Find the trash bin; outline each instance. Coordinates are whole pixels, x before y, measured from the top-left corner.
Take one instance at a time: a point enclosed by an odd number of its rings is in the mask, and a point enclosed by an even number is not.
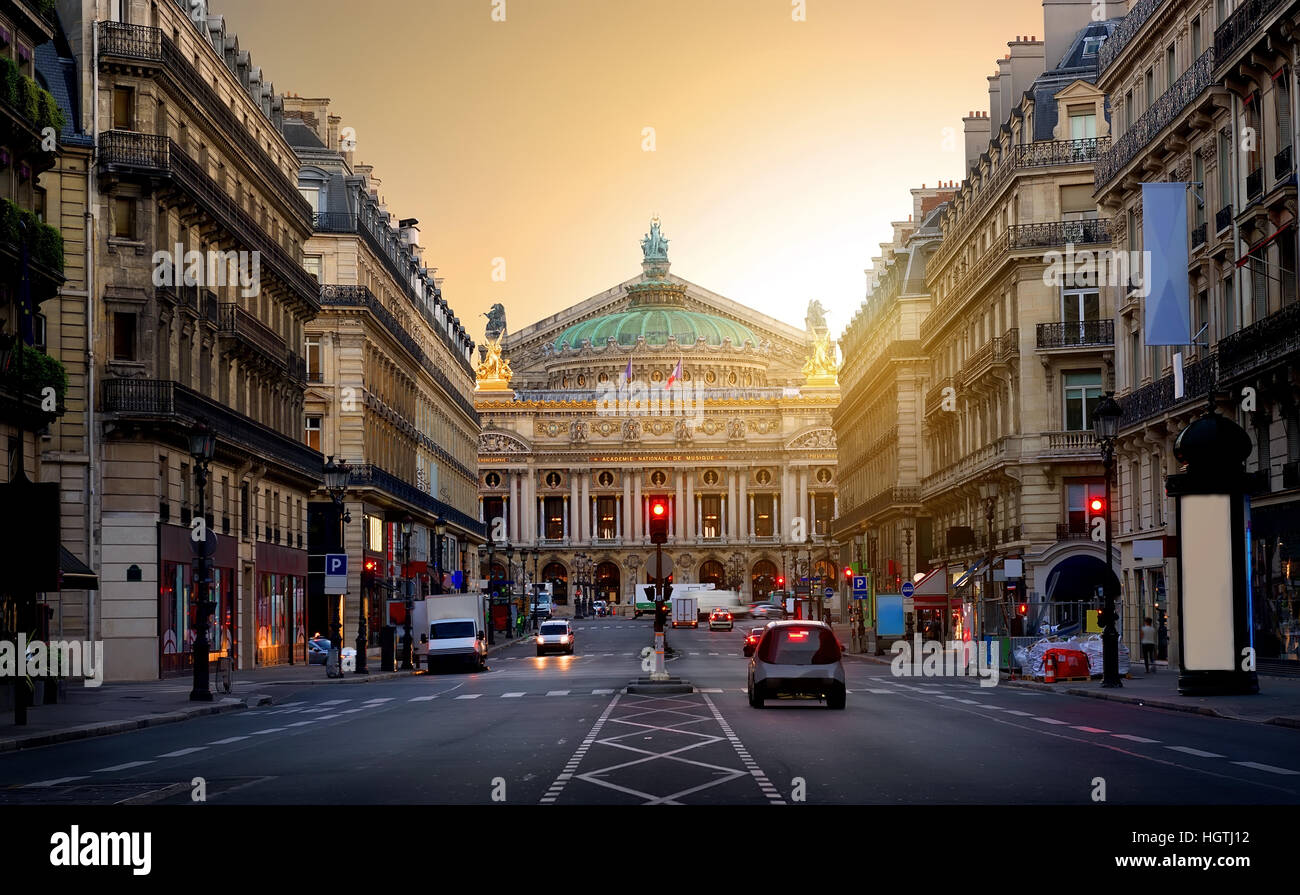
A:
[[[396,643],[396,626],[389,625],[382,628],[380,634],[381,660],[381,672],[395,672]]]

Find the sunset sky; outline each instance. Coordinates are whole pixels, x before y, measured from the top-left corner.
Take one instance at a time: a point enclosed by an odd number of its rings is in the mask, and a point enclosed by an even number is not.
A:
[[[793,22],[788,0],[506,0],[506,22],[492,22],[493,0],[212,0],[277,91],[332,98],[332,110],[356,131],[358,161],[374,165],[391,212],[420,219],[427,259],[444,279],[443,293],[477,340],[483,335],[483,312],[496,300],[506,304],[509,328],[517,329],[639,273],[639,241],[653,213],[661,216],[675,274],[800,327],[810,298],[823,301],[833,334],[839,332],[864,298],[864,272],[895,221],[910,213],[909,187],[963,177],[961,116],[987,106],[987,81],[1011,38],[1043,32],[1041,0],[1006,0],[981,6],[958,0],[807,0],[807,21]],[[493,258],[505,258],[505,282],[492,281]],[[655,151],[643,151],[643,128],[655,128]],[[955,128],[954,149],[944,150],[943,128]]]

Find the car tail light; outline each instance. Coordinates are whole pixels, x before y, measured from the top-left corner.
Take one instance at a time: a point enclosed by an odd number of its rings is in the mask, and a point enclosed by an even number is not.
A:
[[[794,640],[803,640],[807,638],[807,631],[796,631],[789,634],[789,639]]]

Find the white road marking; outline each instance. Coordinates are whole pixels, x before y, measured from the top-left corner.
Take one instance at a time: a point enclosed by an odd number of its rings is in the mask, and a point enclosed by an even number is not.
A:
[[[208,745],[212,746],[225,745],[240,741],[248,738],[248,736],[234,736],[211,742]],[[303,724],[307,722],[299,722]]]
[[[517,698],[522,697],[526,694],[523,692],[510,692],[502,694],[502,698]]]
[[[1056,725],[1066,725],[1068,722],[1046,717],[1034,717],[1034,720],[1037,720],[1041,722]]]
[[[153,763],[153,760],[147,760],[143,761],[134,761],[103,768],[96,769],[91,773],[105,773],[122,771],[146,765]]]
[[[390,701],[392,701],[393,697],[384,697],[382,698],[377,698],[368,700],[362,705],[370,705],[384,703]]]
[[[965,704],[972,705],[981,705],[984,703],[974,700],[959,698],[955,701]]]
[[[317,723],[320,719],[312,719],[310,720],[296,722],[286,726],[291,728],[309,725],[312,724]]]
[[[1147,744],[1159,743],[1160,741],[1139,736],[1127,734],[1111,734],[1112,736],[1130,741]]]
[[[1225,756],[1220,754],[1206,751],[1184,746],[1167,746],[1168,749],[1199,757],[1208,758],[1224,758]]]
[[[465,694],[455,697],[455,698],[459,700],[477,699],[482,694]]]
[[[250,733],[250,736],[254,736],[268,734],[282,731],[286,728],[280,727],[275,727],[256,731]]]
[[[1110,733],[1106,730],[1087,726],[1074,726],[1071,728],[1084,732],[1098,734]]]
[[[320,705],[325,706],[329,706],[338,705],[351,701],[348,699],[334,699],[336,700],[331,700],[320,703]]]
[[[436,698],[436,694],[434,695],[430,695],[414,697],[409,700],[411,702],[417,702],[430,701]]]
[[[591,695],[610,695],[614,692],[613,689],[593,689]]]
[[[546,696],[565,696],[569,695],[570,691],[568,690],[553,690],[547,692]]]
[[[1255,762],[1239,762],[1232,763],[1241,766],[1246,767],[1281,775],[1300,775],[1300,771],[1293,770]]]
[[[168,758],[179,757],[205,750],[206,746],[200,747],[190,747],[177,750],[156,756],[158,758]]]
[[[83,779],[88,779],[87,775],[70,776],[35,782],[28,784],[20,788],[43,788]]]
[[[1023,717],[1032,717],[1032,713],[1017,710],[1013,710],[1007,709],[1007,713]]]
[[[720,693],[725,692],[720,688],[699,688],[697,692],[706,693]]]
[[[860,693],[869,693],[879,695],[889,695],[894,693],[895,691],[887,689],[867,688],[869,689],[854,691]]]
[[[362,711],[367,707],[363,706],[344,710],[340,710],[337,714],[326,716],[322,716],[315,720],[322,720],[329,718],[337,717],[341,715],[354,713]]]

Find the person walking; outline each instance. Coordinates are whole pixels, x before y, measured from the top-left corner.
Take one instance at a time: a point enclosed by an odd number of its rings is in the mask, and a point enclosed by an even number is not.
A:
[[[1146,673],[1154,673],[1155,656],[1157,637],[1157,632],[1152,619],[1147,616],[1140,630],[1140,638],[1141,650]]]

